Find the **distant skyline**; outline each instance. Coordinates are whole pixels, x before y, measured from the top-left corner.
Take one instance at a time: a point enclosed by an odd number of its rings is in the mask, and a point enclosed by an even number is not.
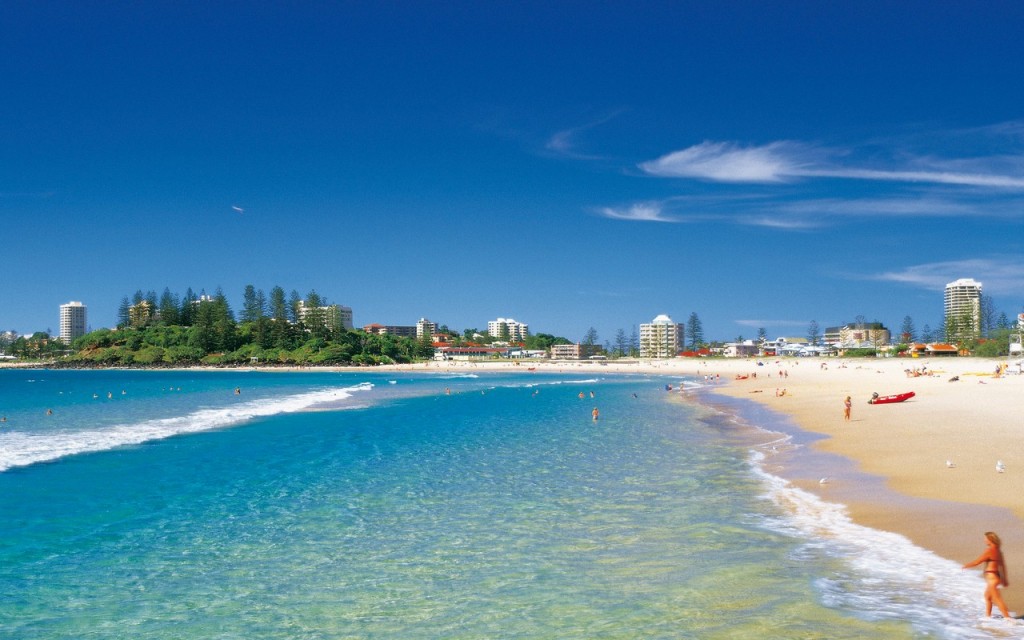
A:
[[[941,327],[945,283],[972,277],[1010,318],[1024,310],[1024,84],[1017,67],[1024,56],[1024,5],[1015,2],[687,3],[522,3],[8,3],[0,7],[0,62],[6,95],[0,103],[0,196],[5,272],[0,281],[0,330],[58,332],[60,304],[81,300],[93,328],[115,325],[120,299],[137,291],[223,290],[237,314],[245,285],[310,292],[353,309],[354,324],[414,324],[421,316],[460,331],[505,316],[529,323],[531,330],[579,340],[593,326],[602,342],[665,313],[681,324],[696,311],[709,340],[804,335],[812,319],[823,329],[863,317],[897,330],[909,314],[918,330]]]

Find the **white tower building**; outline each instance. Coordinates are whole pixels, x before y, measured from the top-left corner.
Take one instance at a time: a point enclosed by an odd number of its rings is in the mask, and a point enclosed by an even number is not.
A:
[[[669,358],[676,357],[679,353],[683,335],[683,326],[675,323],[668,315],[662,314],[654,318],[651,323],[641,324],[639,330],[639,346],[641,358]]]
[[[944,297],[945,325],[948,333],[953,334],[945,336],[948,340],[977,338],[980,334],[982,283],[968,278],[963,278],[947,284]]]
[[[86,323],[87,307],[81,302],[75,300],[60,306],[60,339],[67,344],[86,333]]]

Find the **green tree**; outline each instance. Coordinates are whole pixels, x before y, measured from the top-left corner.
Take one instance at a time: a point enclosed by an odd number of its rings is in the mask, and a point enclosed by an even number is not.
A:
[[[911,343],[915,342],[917,337],[915,327],[911,316],[907,315],[903,320],[903,321],[900,333],[900,340],[904,343]]]
[[[192,326],[197,309],[198,298],[190,286],[186,291],[181,303],[181,311],[179,315],[180,321],[183,326]]]
[[[129,326],[130,322],[130,312],[131,302],[128,296],[124,296],[122,299],[118,309],[118,317],[117,328],[125,328]]]
[[[293,289],[289,295],[288,304],[289,321],[296,325],[301,325],[302,321],[300,314],[301,303],[303,302],[302,298],[298,292]]]
[[[819,344],[821,337],[819,326],[816,320],[811,320],[809,324],[808,329],[807,337],[808,341],[811,345],[815,345]]]
[[[615,355],[618,357],[623,357],[628,353],[629,347],[629,342],[624,329],[621,328],[617,330],[615,337]]]
[[[257,291],[253,285],[249,284],[245,288],[243,296],[243,306],[240,319],[244,323],[253,323],[266,316],[266,302],[264,297],[262,291]]]
[[[292,329],[289,319],[288,306],[283,288],[276,286],[270,291],[270,309],[272,322],[271,333],[274,346],[279,349],[292,349]]]
[[[598,342],[598,333],[594,327],[590,327],[584,335],[581,344],[588,346],[595,346]]]
[[[687,343],[691,350],[696,350],[704,341],[702,324],[696,312],[692,312],[685,326],[685,331]]]
[[[177,296],[172,293],[166,286],[159,300],[159,314],[161,323],[168,326],[175,326],[180,324],[180,302]]]
[[[992,331],[996,328],[996,320],[995,303],[992,297],[986,294],[981,294],[979,300],[979,314],[978,318],[979,324],[977,328],[977,335],[981,337],[988,337]]]

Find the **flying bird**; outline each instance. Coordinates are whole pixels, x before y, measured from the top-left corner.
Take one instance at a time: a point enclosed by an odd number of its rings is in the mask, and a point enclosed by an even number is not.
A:
[[[244,213],[244,209],[241,207],[234,205],[233,204],[231,208],[241,214]]]

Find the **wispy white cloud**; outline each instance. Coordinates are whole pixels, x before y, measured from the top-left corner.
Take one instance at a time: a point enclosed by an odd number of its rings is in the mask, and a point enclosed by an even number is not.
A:
[[[780,182],[790,180],[800,174],[804,161],[800,159],[801,152],[790,142],[776,142],[758,147],[741,147],[735,143],[706,141],[700,144],[640,164],[640,168],[648,174],[661,177],[683,177],[725,182]]]
[[[579,137],[588,130],[598,127],[610,121],[620,114],[623,110],[617,110],[582,125],[558,131],[550,136],[544,146],[545,150],[554,154],[580,160],[597,160],[604,159],[600,156],[584,152],[579,149]]]
[[[654,202],[648,202],[644,203],[636,203],[625,208],[605,207],[598,210],[603,216],[614,219],[633,221],[660,222],[680,222],[681,220],[671,217],[666,216],[663,211],[661,204]]]
[[[930,263],[909,266],[899,270],[880,273],[868,278],[875,280],[901,283],[930,290],[944,291],[945,285],[968,274],[974,279],[982,283],[985,292],[989,294],[1010,294],[1019,295],[1024,289],[1024,255],[1004,255],[999,256]]]
[[[833,149],[789,141],[778,141],[759,146],[742,146],[734,142],[705,142],[639,164],[640,169],[652,176],[696,179],[717,182],[746,183],[778,183],[817,178],[936,184],[1008,189],[1024,189],[1024,177],[1016,170],[1024,166],[1024,157],[1003,155],[962,159],[939,159],[929,156],[904,156],[899,167],[856,166],[850,158],[855,157],[854,149]]]
[[[817,198],[782,200],[762,195],[745,197],[727,195],[713,196],[682,196],[596,209],[597,213],[608,218],[627,221],[680,223],[685,222],[727,222],[740,225],[795,230],[805,230],[833,227],[845,220],[858,220],[869,218],[1016,217],[1024,210],[1024,198],[1010,198],[994,204],[991,200],[938,193],[917,193],[900,196],[859,198]]]
[[[720,223],[793,231],[808,231],[856,224],[864,220],[962,218],[1019,220],[1024,214],[1024,120],[970,129],[940,131],[919,129],[899,136],[873,138],[853,144],[828,144],[806,141],[780,140],[757,146],[730,141],[707,141],[637,164],[643,175],[687,180],[680,195],[620,204],[595,209],[599,214],[612,219],[637,222]]]

